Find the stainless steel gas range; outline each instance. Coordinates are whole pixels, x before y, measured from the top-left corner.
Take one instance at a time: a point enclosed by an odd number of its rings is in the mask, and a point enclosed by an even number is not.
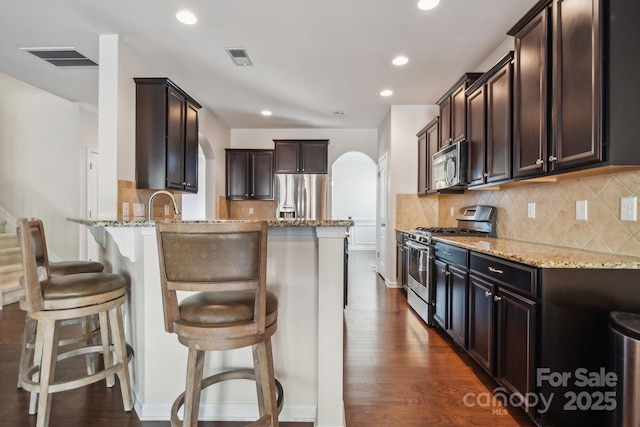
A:
[[[469,235],[494,237],[496,233],[496,208],[491,206],[478,205],[465,208],[461,217],[457,219],[457,227],[420,227],[410,230],[406,241],[407,253],[407,278],[408,284],[407,295],[408,303],[419,316],[430,326],[437,326],[433,317],[435,312],[435,290],[433,272],[433,248],[432,237],[440,235]]]

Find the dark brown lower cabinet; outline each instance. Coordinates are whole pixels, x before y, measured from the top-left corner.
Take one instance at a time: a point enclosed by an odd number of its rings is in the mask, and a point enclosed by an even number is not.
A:
[[[468,353],[478,364],[490,374],[493,375],[495,370],[495,365],[494,361],[495,357],[495,314],[493,297],[495,294],[495,286],[471,274],[469,281],[469,316],[468,339]]]
[[[444,262],[437,259],[434,262],[435,271],[433,275],[435,284],[435,307],[434,318],[439,325],[446,331],[448,328],[447,312],[448,302],[448,282],[446,274],[447,272],[447,264]]]
[[[466,349],[467,323],[467,291],[468,273],[465,266],[456,266],[449,263],[445,260],[436,258],[434,264],[436,270],[434,274],[435,280],[436,306],[434,318],[440,325],[451,337],[454,341],[462,347]],[[453,253],[444,250],[445,253]]]
[[[450,293],[449,306],[449,326],[448,330],[449,334],[461,347],[466,348],[467,316],[467,292],[468,272],[450,265],[448,267],[448,277]]]
[[[498,288],[494,300],[497,304],[496,335],[497,339],[496,352],[496,379],[511,393],[517,393],[524,396],[534,392],[535,366],[535,351],[536,303],[503,288]],[[526,411],[532,413],[533,409],[524,407]]]
[[[534,299],[535,290],[536,270],[527,266],[520,266],[504,260],[472,252],[470,256],[470,265],[468,302],[468,354],[500,384],[508,395],[528,396],[535,391],[535,372],[537,305]],[[523,409],[534,417],[534,408],[523,405]],[[517,403],[523,399],[512,399]]]

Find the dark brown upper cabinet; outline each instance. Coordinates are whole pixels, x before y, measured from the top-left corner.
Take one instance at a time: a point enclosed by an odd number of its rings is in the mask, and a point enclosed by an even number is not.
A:
[[[202,106],[167,78],[135,78],[136,88],[136,185],[138,189],[166,189],[196,193],[198,188],[198,111]]]
[[[628,88],[640,71],[640,59],[636,53],[640,37],[634,17],[640,16],[640,3],[621,0],[545,0],[535,5],[509,32],[515,39],[514,103],[514,142],[513,159],[514,177],[523,178],[550,173],[577,171],[603,166],[640,166],[640,151],[632,141],[637,137],[640,125],[632,112],[638,108],[637,98]]]
[[[512,117],[512,70],[513,52],[509,52],[499,62],[466,90],[467,110],[468,169],[468,187],[504,181],[511,178]]]
[[[483,74],[481,73],[466,73],[455,83],[453,87],[442,96],[437,102],[440,109],[440,137],[438,147],[440,149],[454,142],[456,142],[466,137],[466,105],[465,90],[478,78]]]
[[[273,200],[274,194],[273,190],[274,160],[274,150],[248,149],[226,149],[226,198],[234,200]]]
[[[328,170],[328,148],[329,140],[274,140],[275,146],[275,173],[287,173],[326,174]]]
[[[524,177],[547,172],[548,168],[547,157],[548,134],[549,66],[549,35],[548,24],[550,16],[550,10],[548,6],[541,5],[540,10],[535,10],[536,14],[519,30],[513,34],[515,43],[514,72],[514,133],[513,156],[513,171],[514,177]]]
[[[439,129],[439,117],[436,117],[417,134],[418,142],[418,175],[417,194],[420,196],[430,193],[432,188],[431,177],[432,156],[438,151]]]

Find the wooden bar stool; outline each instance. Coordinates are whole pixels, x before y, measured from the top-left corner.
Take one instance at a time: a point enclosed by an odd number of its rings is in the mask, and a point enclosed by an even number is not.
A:
[[[52,277],[48,260],[44,228],[41,220],[32,218],[18,220],[18,236],[20,242],[24,275],[21,280],[26,290],[20,305],[36,323],[36,335],[33,365],[22,374],[22,387],[28,391],[38,393],[38,399],[36,427],[46,427],[49,422],[51,403],[51,394],[85,386],[117,374],[120,384],[125,412],[132,410],[132,403],[128,365],[132,352],[125,342],[122,313],[126,292],[126,281],[121,275],[102,273],[83,273]],[[103,345],[79,347],[58,355],[60,326],[62,322],[95,315],[99,317]],[[77,378],[55,381],[56,361],[96,352],[103,352],[105,369]],[[115,362],[112,357],[112,351],[115,355]]]
[[[25,317],[25,325],[21,340],[21,352],[17,385],[18,388],[22,388],[22,375],[31,364],[35,345],[36,321],[27,314]],[[54,262],[49,264],[51,277],[56,277],[70,274],[91,273],[101,273],[104,269],[104,264],[94,261],[73,260],[73,261]],[[86,318],[70,320],[61,324],[61,326],[82,323],[82,334],[77,336],[61,340],[58,346],[72,345],[84,340],[89,346],[100,331],[94,316]],[[90,375],[95,367],[94,359],[92,354],[87,354],[87,371]],[[42,259],[48,255],[43,253],[41,246],[35,242],[34,252],[37,259]],[[30,413],[35,413],[35,407],[30,404]],[[109,381],[111,387],[114,381],[112,376]]]
[[[277,327],[277,297],[266,289],[267,222],[181,223],[158,222],[156,226],[159,253],[162,296],[166,331],[177,333],[178,341],[189,348],[187,370],[186,391],[175,400],[171,412],[171,427],[193,427],[197,425],[201,390],[220,381],[242,378],[256,380],[260,418],[249,426],[278,426],[278,415],[283,403],[283,389],[274,377],[271,338]],[[254,366],[252,370],[235,370],[219,373],[203,379],[204,352],[228,350],[252,345]],[[197,291],[178,303],[177,291]],[[178,417],[178,411],[184,404],[184,415],[182,423]]]

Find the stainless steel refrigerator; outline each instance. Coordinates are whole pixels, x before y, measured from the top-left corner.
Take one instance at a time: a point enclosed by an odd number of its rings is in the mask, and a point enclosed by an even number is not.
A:
[[[275,208],[275,215],[276,219],[288,220],[299,219],[327,219],[327,198],[328,174],[275,174],[274,186]]]

